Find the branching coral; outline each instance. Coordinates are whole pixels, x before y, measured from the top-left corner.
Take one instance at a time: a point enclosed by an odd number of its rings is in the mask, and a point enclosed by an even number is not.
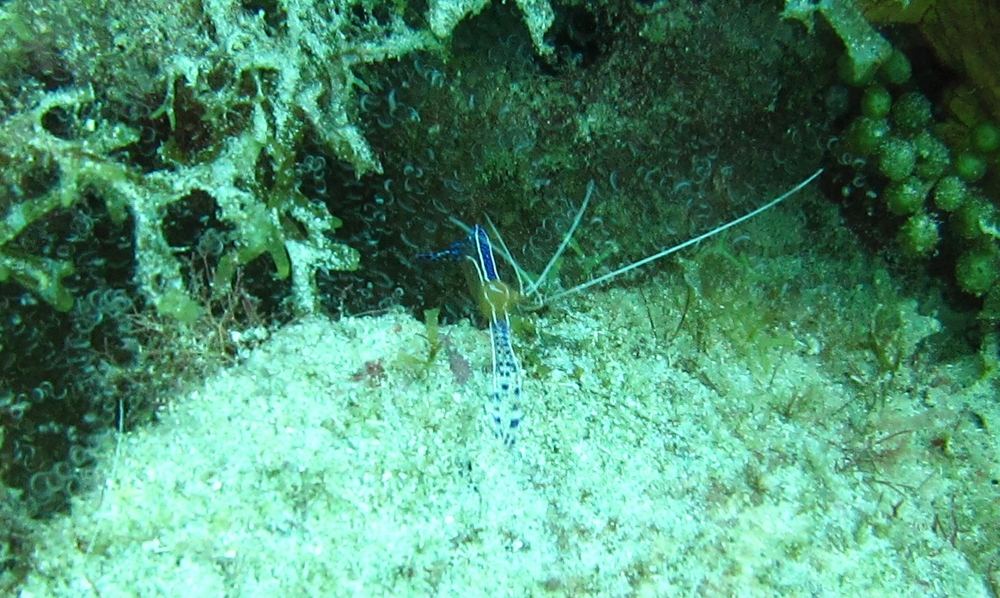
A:
[[[428,17],[433,34],[443,37],[449,36],[457,24],[469,16],[473,16],[477,14],[488,4],[490,0],[430,0],[429,5]],[[552,52],[552,46],[545,41],[544,36],[555,20],[554,12],[547,0],[515,0],[517,4],[536,50],[541,54],[547,54]]]
[[[356,267],[358,254],[328,238],[340,221],[298,192],[294,177],[296,153],[307,135],[362,174],[382,169],[354,118],[354,88],[362,84],[351,71],[356,65],[392,59],[437,44],[431,32],[409,27],[398,14],[376,20],[368,5],[350,0],[334,3],[288,0],[263,8],[226,0],[186,4],[175,10],[150,0],[130,9],[137,17],[128,19],[117,6],[104,6],[95,14],[69,2],[38,12],[23,1],[6,4],[0,21],[37,34],[48,46],[43,55],[62,62],[58,70],[70,73],[72,81],[53,90],[27,88],[15,101],[5,102],[4,136],[0,152],[5,171],[0,226],[0,280],[13,278],[62,311],[71,308],[73,298],[60,280],[72,272],[71,263],[29,254],[14,243],[21,231],[57,208],[69,208],[87,192],[96,192],[119,220],[131,215],[135,231],[136,283],[154,305],[183,291],[179,264],[161,229],[166,207],[199,191],[210,195],[218,207],[218,219],[231,227],[220,283],[237,267],[268,253],[280,279],[292,274],[294,299],[298,312],[313,311],[316,299],[313,277],[316,268],[347,269]],[[158,97],[163,101],[149,116],[165,118],[170,127],[156,151],[160,162],[146,169],[127,153],[144,133],[133,120],[91,119],[82,113],[108,107],[124,99]],[[39,192],[25,191],[19,182],[42,164],[52,164],[53,180]],[[43,123],[55,108],[68,117],[72,135],[58,135]],[[199,128],[197,144],[183,138],[186,119]],[[125,55],[99,50],[110,42],[126,50]],[[17,57],[30,69],[32,59],[27,50]],[[89,14],[80,23],[68,17],[75,14]]]

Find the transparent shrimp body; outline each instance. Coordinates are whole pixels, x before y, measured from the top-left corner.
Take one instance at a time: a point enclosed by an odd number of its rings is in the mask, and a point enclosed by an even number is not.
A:
[[[443,251],[419,255],[422,259],[459,261],[466,265],[466,274],[471,292],[483,315],[490,322],[493,368],[491,403],[488,409],[496,433],[503,441],[505,445],[512,446],[515,439],[514,434],[521,421],[522,373],[512,343],[512,336],[509,311],[520,296],[499,278],[491,242],[485,230],[479,226],[473,226],[466,238]]]

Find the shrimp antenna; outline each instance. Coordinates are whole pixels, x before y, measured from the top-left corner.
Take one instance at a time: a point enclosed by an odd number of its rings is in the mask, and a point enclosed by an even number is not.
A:
[[[567,290],[556,294],[548,298],[550,301],[577,293],[660,259],[723,232],[752,218],[768,210],[801,190],[814,180],[823,172],[822,167],[809,177],[782,195],[746,214],[694,238],[654,254]],[[560,248],[560,252],[568,242],[569,236],[573,234],[572,228]],[[582,213],[582,209],[573,226],[573,229],[577,224]],[[590,187],[588,187],[588,200],[590,193]]]
[[[578,227],[587,208],[595,187],[594,179],[591,179],[588,184],[585,196],[581,206],[575,216],[572,224],[556,251],[552,256],[539,276],[535,279],[514,259],[501,234],[488,215],[485,216],[490,235],[498,241],[499,245],[495,249],[514,270],[518,278],[521,296],[527,297],[536,294],[549,273],[570,243],[573,235]],[[453,216],[448,219],[467,233],[473,229]],[[529,281],[526,290],[524,281]]]
[[[514,271],[518,279],[519,287],[519,294],[525,297],[524,288],[524,280],[531,281],[531,276],[523,269],[510,252],[502,236],[490,217],[486,214],[485,219],[488,226],[490,235],[498,241],[499,247],[494,248],[511,267]]]
[[[536,294],[539,288],[552,268],[569,244],[573,235],[581,222],[584,213],[587,208],[595,186],[594,180],[592,178],[588,184],[586,193],[582,204],[576,215],[572,224],[555,253],[553,255],[539,276],[528,288],[526,295]]]

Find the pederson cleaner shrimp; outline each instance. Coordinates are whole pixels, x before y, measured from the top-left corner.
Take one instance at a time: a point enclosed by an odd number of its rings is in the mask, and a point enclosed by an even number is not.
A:
[[[520,290],[516,291],[498,277],[494,247],[490,235],[480,224],[469,227],[454,219],[454,223],[467,231],[467,236],[444,250],[419,254],[418,259],[457,262],[464,264],[470,291],[482,314],[489,321],[493,364],[492,391],[487,409],[495,434],[508,446],[513,446],[516,432],[522,422],[522,372],[513,347],[510,314],[515,304],[527,298],[541,299],[540,288],[545,279],[569,244],[587,208],[594,189],[594,183],[591,179],[582,204],[564,238],[540,275],[533,279],[513,258],[496,229],[487,218],[492,234],[498,242],[496,250],[516,273]],[[822,173],[820,169],[785,193],[748,213],[702,234],[593,279],[548,297],[549,301],[575,294],[606,282],[728,230],[770,209],[807,186]]]

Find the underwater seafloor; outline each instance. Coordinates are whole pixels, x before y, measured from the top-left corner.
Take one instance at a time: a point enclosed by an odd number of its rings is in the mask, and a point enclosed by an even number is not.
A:
[[[525,419],[513,448],[506,448],[490,431],[483,409],[490,386],[490,336],[467,322],[440,328],[445,350],[426,368],[418,363],[427,350],[426,326],[404,312],[334,321],[316,317],[292,323],[163,412],[158,423],[109,439],[98,472],[107,483],[50,523],[20,596],[686,596],[991,596],[973,555],[988,553],[990,482],[998,477],[994,431],[1000,424],[994,385],[973,353],[951,352],[937,334],[946,309],[912,301],[882,265],[868,258],[812,188],[800,197],[655,269],[658,274],[577,297],[515,321],[515,346],[525,370]],[[802,215],[808,200],[828,219],[811,232]]]

